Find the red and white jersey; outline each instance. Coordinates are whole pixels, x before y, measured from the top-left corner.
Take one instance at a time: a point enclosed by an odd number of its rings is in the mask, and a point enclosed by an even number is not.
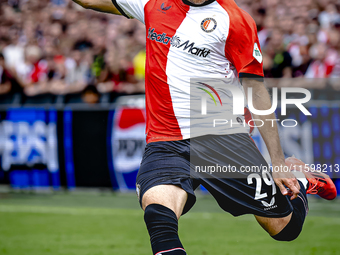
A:
[[[239,8],[233,0],[210,0],[201,5],[195,5],[185,0],[112,0],[120,13],[128,18],[134,18],[144,23],[146,27],[146,72],[147,142],[179,140],[194,137],[190,133],[190,78],[236,78],[244,76],[248,77],[257,76],[263,77],[262,58],[255,22],[246,12]],[[247,132],[246,128],[230,128],[223,134]],[[238,81],[238,86],[242,86]]]

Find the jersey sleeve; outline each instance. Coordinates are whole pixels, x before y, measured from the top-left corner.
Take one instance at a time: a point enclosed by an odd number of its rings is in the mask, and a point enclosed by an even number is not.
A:
[[[240,78],[245,77],[263,77],[263,59],[257,34],[257,30],[256,25],[253,19],[246,12],[241,12],[236,15],[230,18],[230,23],[229,32],[228,36],[226,40],[225,51],[225,55],[228,60],[232,62],[236,69],[238,73]]]
[[[113,3],[120,13],[127,18],[134,18],[140,21],[144,24],[144,7],[148,0],[112,0]]]

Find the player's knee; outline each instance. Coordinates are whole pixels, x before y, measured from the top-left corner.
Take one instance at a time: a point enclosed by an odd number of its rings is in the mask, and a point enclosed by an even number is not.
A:
[[[300,234],[301,233],[304,221],[304,218],[299,217],[293,214],[292,217],[289,223],[277,234],[271,237],[274,239],[278,241],[292,241],[296,239]]]
[[[160,205],[161,204],[165,205],[165,207],[169,209],[175,213],[178,220],[181,215],[188,196],[186,191],[179,187],[174,185],[157,185],[147,190],[142,197],[142,207],[145,212],[148,205],[156,204]],[[153,212],[152,211],[149,207],[149,211]]]

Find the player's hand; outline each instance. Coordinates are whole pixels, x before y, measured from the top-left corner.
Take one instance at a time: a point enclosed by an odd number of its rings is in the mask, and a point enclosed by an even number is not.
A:
[[[290,195],[291,197],[290,199],[292,200],[296,198],[300,191],[300,186],[295,176],[284,163],[280,163],[282,164],[273,164],[273,171],[272,175],[276,184],[279,188],[282,194],[285,195]],[[288,188],[289,190],[286,189]]]

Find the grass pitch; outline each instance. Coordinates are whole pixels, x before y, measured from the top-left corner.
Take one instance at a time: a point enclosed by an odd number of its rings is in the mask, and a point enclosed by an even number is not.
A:
[[[98,193],[78,192],[76,193],[60,193],[52,195],[44,195],[4,193],[0,194],[0,255],[39,255],[43,254],[72,255],[151,255],[147,231],[144,225],[142,212],[134,195],[130,194]],[[270,254],[295,255],[323,255],[340,254],[340,199],[331,202],[318,199],[310,199],[310,212],[300,237],[293,242],[285,243],[272,240],[256,222],[252,215],[248,215],[235,218],[226,213],[222,212],[210,196],[199,196],[196,204],[192,211],[180,219],[179,235],[189,255],[217,255],[238,254],[265,255]]]

